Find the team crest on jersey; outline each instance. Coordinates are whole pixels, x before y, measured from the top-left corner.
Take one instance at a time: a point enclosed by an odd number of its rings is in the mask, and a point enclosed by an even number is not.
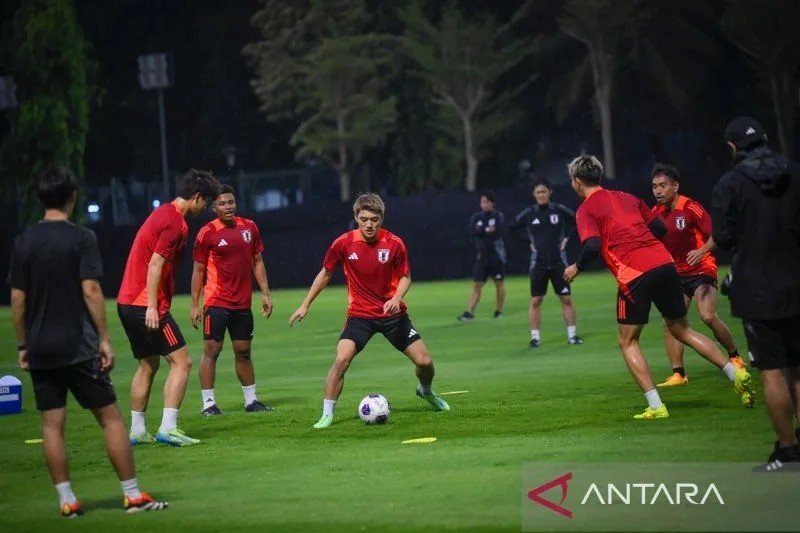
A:
[[[557,214],[550,214],[550,221],[552,225],[558,224],[559,220],[559,215]]]
[[[686,223],[685,217],[683,216],[677,216],[675,219],[676,229],[681,230],[685,229]]]
[[[389,259],[389,254],[390,250],[388,249],[378,249],[377,253],[378,261],[383,264],[387,263]]]
[[[246,243],[250,243],[252,239],[252,234],[250,230],[249,229],[245,229],[241,231],[241,232],[243,239]]]

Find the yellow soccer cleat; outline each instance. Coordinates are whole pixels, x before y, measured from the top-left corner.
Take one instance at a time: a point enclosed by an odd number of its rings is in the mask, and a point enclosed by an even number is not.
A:
[[[634,416],[635,419],[644,420],[649,420],[663,418],[668,418],[669,414],[665,404],[662,403],[657,409],[653,409],[649,407],[646,408],[645,411],[640,414]]]
[[[746,365],[743,359],[739,356],[734,356],[736,357],[731,357],[729,360],[738,371],[740,369],[744,370],[746,369]]]
[[[734,388],[742,403],[746,407],[751,408],[755,403],[755,392],[751,375],[746,370],[738,369],[735,375]]]
[[[657,384],[657,387],[671,387],[683,385],[688,384],[688,377],[682,376],[676,372],[667,378],[664,382]]]

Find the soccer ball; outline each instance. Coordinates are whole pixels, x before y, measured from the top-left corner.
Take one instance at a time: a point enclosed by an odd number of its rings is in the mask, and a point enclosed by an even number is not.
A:
[[[362,399],[359,405],[358,412],[360,418],[367,424],[383,424],[387,422],[389,418],[391,410],[390,404],[386,398],[379,394],[370,394]]]

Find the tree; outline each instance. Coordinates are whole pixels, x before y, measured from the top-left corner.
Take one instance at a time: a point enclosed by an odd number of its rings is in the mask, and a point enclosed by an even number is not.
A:
[[[765,78],[769,85],[769,91],[774,110],[781,149],[787,156],[794,157],[796,152],[795,137],[795,126],[797,118],[798,96],[800,92],[800,35],[797,30],[796,23],[800,18],[800,3],[793,0],[774,0],[766,3],[740,1],[727,3],[726,10],[721,20],[721,25],[731,40],[748,58],[757,72]]]
[[[19,107],[9,112],[11,128],[0,149],[0,184],[4,191],[17,194],[22,221],[29,222],[37,217],[35,198],[34,176],[49,164],[66,165],[74,171],[81,183],[83,179],[85,142],[89,120],[89,85],[87,80],[88,62],[85,52],[85,42],[71,0],[31,0],[20,2],[12,23],[11,47],[5,60],[18,88]]]
[[[298,123],[291,138],[297,157],[316,155],[329,161],[340,174],[340,195],[343,202],[351,198],[351,174],[364,155],[365,151],[380,144],[392,128],[396,117],[395,98],[386,92],[387,80],[391,77],[392,49],[396,47],[396,40],[388,36],[368,32],[369,22],[362,0],[312,0],[308,2],[287,3],[279,0],[266,0],[262,9],[253,17],[252,22],[261,31],[262,41],[245,46],[244,53],[253,65],[256,76],[251,83],[268,120],[292,120]]]
[[[464,186],[469,192],[476,189],[481,147],[490,139],[507,129],[519,116],[510,105],[514,97],[526,87],[535,76],[523,77],[522,81],[510,82],[504,87],[500,79],[529,55],[533,48],[529,38],[513,38],[512,25],[520,18],[524,5],[506,24],[499,24],[494,17],[485,14],[476,19],[468,18],[452,0],[443,6],[438,22],[426,16],[419,2],[412,3],[402,14],[407,27],[404,37],[406,50],[418,66],[416,74],[426,82],[432,94],[432,101],[440,107],[435,119],[438,129],[462,146],[465,167]]]

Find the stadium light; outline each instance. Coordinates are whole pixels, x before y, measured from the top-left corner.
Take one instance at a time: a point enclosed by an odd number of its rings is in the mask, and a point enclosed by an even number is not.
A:
[[[164,106],[163,89],[172,86],[171,59],[171,54],[163,53],[143,55],[137,58],[139,70],[139,83],[143,90],[158,90],[158,98],[162,169],[163,190],[166,198],[170,198],[170,188],[168,172],[168,160],[166,138],[165,111]]]

